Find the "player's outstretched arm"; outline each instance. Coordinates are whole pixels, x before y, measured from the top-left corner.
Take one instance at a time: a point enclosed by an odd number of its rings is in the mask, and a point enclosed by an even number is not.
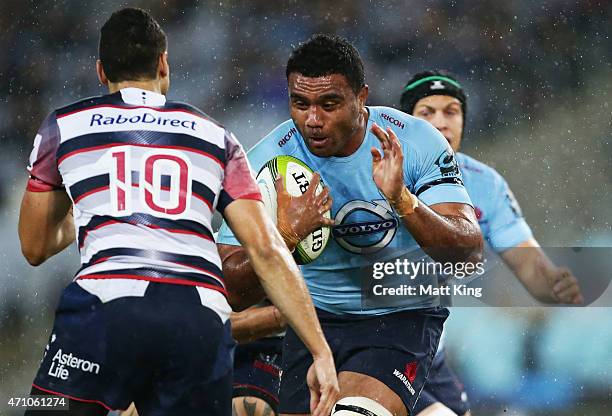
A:
[[[434,259],[441,262],[449,261],[454,262],[479,262],[482,256],[482,235],[473,208],[467,204],[455,203],[442,203],[433,205],[429,207],[418,200],[406,187],[404,177],[404,159],[399,140],[391,128],[384,130],[376,124],[371,129],[380,142],[384,153],[384,157],[376,147],[371,149],[373,160],[373,178],[378,188],[401,218],[403,223],[421,247]]]
[[[237,199],[225,208],[224,215],[230,227],[245,250],[251,266],[257,275],[268,297],[284,316],[312,354],[314,360],[309,379],[311,394],[315,397],[313,415],[328,415],[339,394],[337,377],[331,351],[324,337],[309,294],[302,276],[285,243],[273,223],[268,217],[261,202],[243,199]]]
[[[252,308],[239,312],[231,314],[230,318],[232,325],[232,337],[239,343],[244,343],[251,342],[256,340],[279,332],[285,329],[287,322],[276,306],[271,305],[269,306]]]
[[[533,297],[542,302],[547,303],[582,304],[584,301],[578,281],[568,268],[555,266],[541,248],[536,240],[532,238],[503,252],[500,256]]]
[[[23,197],[20,212],[18,230],[22,252],[27,261],[34,266],[39,265],[52,256],[63,250],[75,240],[75,232],[70,199],[64,190],[55,190],[44,192],[34,192],[26,190]]]

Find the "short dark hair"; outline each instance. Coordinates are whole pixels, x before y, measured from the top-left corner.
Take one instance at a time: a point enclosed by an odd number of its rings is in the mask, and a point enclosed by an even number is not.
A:
[[[167,50],[167,37],[155,19],[147,11],[137,8],[124,8],[113,13],[102,27],[99,46],[99,58],[107,78],[112,82],[129,81],[155,78],[158,65],[159,56]]]
[[[287,63],[286,72],[287,79],[291,73],[296,72],[307,77],[317,77],[334,74],[339,74],[345,76],[350,86],[355,93],[358,93],[365,84],[365,80],[363,63],[359,54],[355,47],[345,39],[335,35],[317,34],[294,49]]]
[[[403,89],[400,101],[400,109],[408,114],[412,114],[417,102],[423,98],[432,95],[446,95],[455,97],[460,101],[464,120],[466,115],[467,107],[467,98],[463,88],[452,74],[446,71],[432,70],[417,73],[409,80]]]

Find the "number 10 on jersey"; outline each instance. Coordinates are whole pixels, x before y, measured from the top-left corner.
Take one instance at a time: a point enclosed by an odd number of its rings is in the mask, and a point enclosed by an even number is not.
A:
[[[120,216],[130,215],[136,210],[142,210],[159,217],[175,218],[189,210],[192,191],[191,173],[192,169],[191,163],[184,153],[173,149],[158,149],[150,150],[137,159],[133,153],[139,150],[128,146],[113,147],[106,155],[111,158],[112,164],[109,185],[113,215]]]

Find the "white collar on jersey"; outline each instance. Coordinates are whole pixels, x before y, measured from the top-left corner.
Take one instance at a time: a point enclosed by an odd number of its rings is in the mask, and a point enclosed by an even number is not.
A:
[[[157,106],[163,106],[166,102],[166,98],[164,95],[156,93],[152,91],[142,89],[138,88],[130,87],[128,88],[124,88],[120,90],[122,98],[125,103],[134,105]]]

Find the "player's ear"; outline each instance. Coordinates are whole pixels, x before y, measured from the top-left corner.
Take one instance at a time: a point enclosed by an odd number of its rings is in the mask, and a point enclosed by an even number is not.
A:
[[[100,83],[104,85],[108,85],[109,80],[107,78],[102,65],[101,61],[98,59],[96,62],[96,70]]]
[[[362,87],[357,96],[361,107],[364,107],[368,96],[369,90],[369,88],[367,84]]]
[[[164,78],[168,77],[170,71],[168,61],[167,59],[168,55],[167,51],[166,51],[160,55],[158,63],[158,71],[160,78]]]

